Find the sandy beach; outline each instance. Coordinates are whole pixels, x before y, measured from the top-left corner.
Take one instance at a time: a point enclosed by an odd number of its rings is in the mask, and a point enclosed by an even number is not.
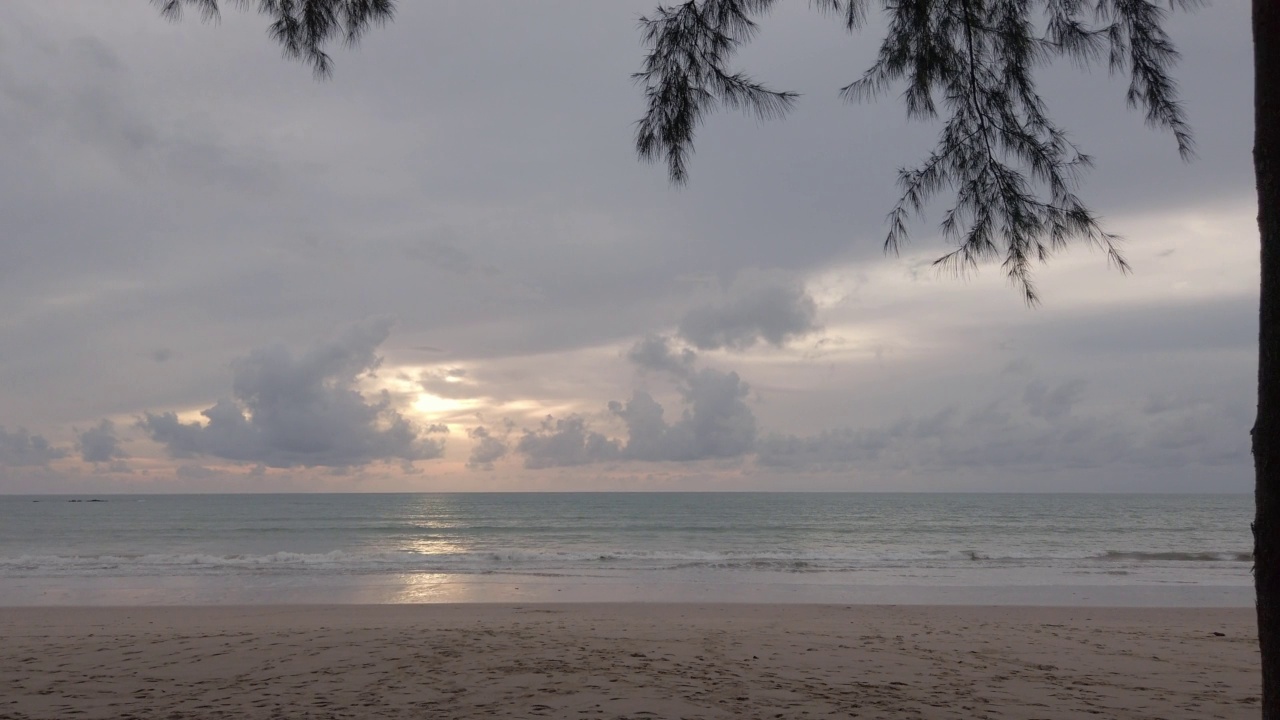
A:
[[[479,718],[502,717],[611,718],[1143,718],[1252,718],[1258,713],[1258,662],[1252,609],[1156,609],[656,604],[297,606],[0,609],[0,719],[42,718]]]

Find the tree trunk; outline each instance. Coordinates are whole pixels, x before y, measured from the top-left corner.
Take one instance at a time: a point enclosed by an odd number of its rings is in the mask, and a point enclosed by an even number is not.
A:
[[[1260,321],[1257,418],[1252,435],[1256,477],[1255,495],[1254,552],[1258,631],[1262,671],[1262,717],[1266,720],[1280,720],[1280,327],[1276,326],[1280,318],[1280,3],[1275,0],[1252,0],[1255,84],[1255,135],[1254,156],[1261,251]]]

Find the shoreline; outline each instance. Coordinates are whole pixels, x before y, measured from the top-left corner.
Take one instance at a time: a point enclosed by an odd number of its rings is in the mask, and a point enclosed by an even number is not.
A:
[[[206,576],[41,578],[7,578],[0,588],[0,608],[21,606],[94,607],[101,606],[270,605],[309,604],[319,597],[327,604],[342,605],[557,603],[683,602],[688,603],[907,605],[1098,607],[1203,607],[1252,608],[1255,600],[1253,585],[1144,584],[1047,584],[1025,585],[939,584],[933,580],[911,584],[862,584],[829,576],[813,579],[788,574],[772,578],[715,576],[698,582],[648,578],[638,575],[609,577],[553,576],[502,574],[480,575],[402,574],[350,576],[303,576],[287,579],[247,576],[222,577]]]
[[[1089,713],[1112,718],[1189,717],[1255,718],[1259,683],[1254,610],[1247,608],[1135,608],[656,603],[438,603],[413,605],[302,605],[0,608],[0,683],[15,690],[0,710],[0,720],[48,718],[259,718],[306,713],[315,720],[344,717],[636,717],[767,718],[800,716],[1070,718]]]

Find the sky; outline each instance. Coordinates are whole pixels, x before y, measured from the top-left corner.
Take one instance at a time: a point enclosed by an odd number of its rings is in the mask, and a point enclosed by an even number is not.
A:
[[[644,101],[630,77],[644,58],[637,21],[656,0],[499,2],[401,0],[395,22],[334,53],[334,76],[318,82],[304,64],[282,60],[259,15],[227,9],[220,23],[166,22],[146,0],[13,0],[0,4],[0,385],[0,493],[588,490],[751,490],[1117,492],[1247,492],[1253,481],[1248,441],[1255,408],[1258,248],[1251,160],[1252,76],[1247,2],[1222,0],[1167,24],[1183,56],[1175,72],[1198,147],[1194,162],[1181,162],[1173,139],[1124,106],[1125,81],[1101,69],[1047,68],[1039,76],[1054,116],[1096,161],[1079,192],[1123,241],[1133,274],[1118,273],[1101,253],[1079,246],[1035,269],[1042,305],[1030,309],[994,265],[959,279],[930,266],[948,248],[937,229],[941,205],[912,227],[912,242],[896,257],[881,251],[898,168],[919,162],[933,146],[937,125],[908,121],[895,93],[874,104],[848,105],[837,93],[873,61],[882,22],[853,35],[800,0],[780,4],[735,63],[772,86],[802,93],[795,110],[781,122],[717,113],[699,130],[687,187],[670,186],[663,167],[637,161],[632,138]]]

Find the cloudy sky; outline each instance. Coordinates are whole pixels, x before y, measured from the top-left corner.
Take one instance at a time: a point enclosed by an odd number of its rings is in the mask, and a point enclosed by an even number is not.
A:
[[[1252,479],[1248,442],[1256,364],[1257,241],[1251,171],[1251,58],[1247,2],[1221,0],[1168,26],[1185,56],[1177,72],[1200,156],[1184,165],[1170,136],[1150,131],[1124,104],[1122,79],[1060,67],[1042,75],[1055,115],[1098,163],[1080,192],[1124,240],[1134,273],[1126,278],[1084,247],[1037,269],[1043,306],[1029,310],[994,266],[964,280],[936,273],[928,264],[946,249],[929,218],[900,258],[880,252],[897,169],[927,154],[937,127],[907,123],[900,103],[847,106],[836,92],[869,65],[878,41],[876,25],[855,37],[799,0],[782,3],[738,63],[772,85],[803,93],[796,111],[783,122],[717,114],[701,129],[687,188],[671,188],[662,167],[636,162],[631,137],[643,100],[630,78],[643,59],[637,20],[655,0],[500,2],[402,0],[397,21],[336,55],[335,77],[316,83],[307,67],[282,60],[258,15],[228,11],[219,25],[165,22],[146,0],[10,0],[0,5],[0,404],[0,492],[96,492],[626,489],[630,490],[1247,491]]]

